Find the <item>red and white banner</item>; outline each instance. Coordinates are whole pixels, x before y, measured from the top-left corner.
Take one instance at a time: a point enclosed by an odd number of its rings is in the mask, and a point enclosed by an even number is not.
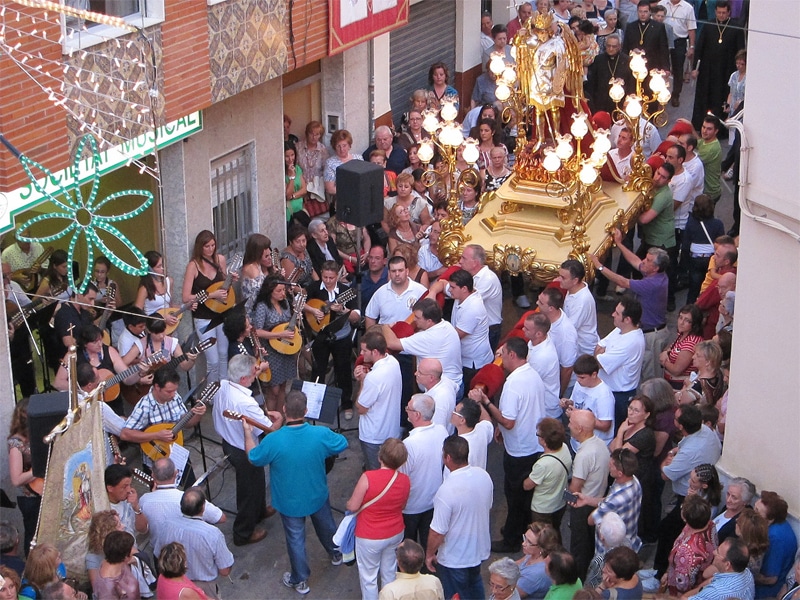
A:
[[[329,0],[329,55],[335,55],[377,36],[407,24],[409,19],[409,6],[410,0]]]

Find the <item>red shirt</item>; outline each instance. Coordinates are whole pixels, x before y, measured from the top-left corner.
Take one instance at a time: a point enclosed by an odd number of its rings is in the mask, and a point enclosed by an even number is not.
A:
[[[359,513],[356,520],[355,536],[359,538],[377,540],[389,538],[405,530],[402,512],[410,492],[410,481],[407,475],[399,472],[397,478],[384,496],[379,500]],[[362,505],[379,495],[384,489],[395,472],[390,469],[380,469],[365,472],[369,485],[363,500]]]

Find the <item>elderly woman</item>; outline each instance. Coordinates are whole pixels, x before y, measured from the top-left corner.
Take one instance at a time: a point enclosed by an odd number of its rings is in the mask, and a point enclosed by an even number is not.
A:
[[[517,589],[521,598],[532,597],[543,597],[549,589],[552,583],[545,570],[545,562],[549,552],[561,547],[561,538],[559,532],[549,523],[538,521],[534,521],[523,535],[522,545],[523,557],[517,561],[520,571],[520,577],[517,584]]]
[[[677,320],[677,336],[670,346],[661,353],[659,361],[664,370],[664,377],[676,390],[682,387],[685,380],[695,369],[692,363],[695,347],[704,340],[702,336],[703,318],[702,312],[695,304],[688,304],[681,308]]]
[[[725,390],[724,379],[720,369],[722,360],[722,350],[718,343],[711,340],[706,340],[696,345],[692,361],[693,366],[697,371],[697,379],[687,379],[682,390],[677,393],[679,403],[695,403],[715,405],[722,396]]]
[[[430,134],[422,128],[423,116],[422,111],[413,109],[407,113],[408,119],[407,125],[402,131],[398,139],[400,146],[408,153],[410,148],[424,140],[430,138]]]
[[[642,598],[643,592],[642,585],[637,574],[639,567],[639,560],[635,551],[627,547],[621,546],[609,550],[606,554],[602,574],[601,594],[603,599],[636,600]]]
[[[755,503],[755,510],[769,522],[769,546],[763,559],[761,570],[756,576],[756,598],[772,597],[776,595],[792,566],[798,547],[798,543],[791,525],[786,520],[788,513],[788,506],[786,501],[775,492],[767,491],[762,491],[760,499]]]
[[[739,477],[729,480],[726,492],[725,510],[718,515],[714,520],[717,530],[720,544],[729,536],[735,535],[735,530],[736,522],[744,508],[748,507],[756,492],[756,486],[746,478]]]
[[[689,494],[681,505],[681,516],[686,524],[674,544],[670,553],[668,570],[662,579],[662,585],[666,586],[672,596],[680,595],[694,588],[699,581],[704,570],[711,564],[715,550],[718,544],[715,526],[711,518],[711,507],[708,501],[697,494]]]
[[[351,160],[364,160],[360,155],[351,153],[353,138],[349,131],[343,129],[333,132],[330,143],[335,154],[326,160],[325,164],[324,175],[325,191],[327,195],[336,196],[336,171],[337,167]]]
[[[404,132],[408,130],[409,124],[409,116],[410,112],[415,111],[421,114],[428,108],[428,91],[423,89],[416,89],[409,98],[409,110],[402,115],[400,122],[400,130]]]
[[[567,487],[572,465],[572,459],[566,441],[565,428],[559,420],[552,418],[542,418],[536,426],[536,435],[544,447],[544,453],[534,465],[529,475],[523,482],[523,489],[533,491],[531,509],[533,519],[552,523],[556,530],[560,530],[561,522],[567,506],[562,493]]]
[[[520,595],[516,587],[520,576],[520,569],[517,563],[508,557],[504,557],[490,564],[488,569],[490,574],[489,586],[491,591],[490,600],[520,600]]]
[[[362,473],[346,506],[347,510],[357,513],[355,533],[356,539],[356,553],[362,598],[368,600],[378,600],[378,576],[380,572],[381,587],[395,580],[397,565],[395,549],[403,539],[405,529],[402,512],[410,493],[410,481],[407,475],[396,471],[406,462],[408,455],[405,445],[398,439],[389,438],[381,446],[378,456],[380,468]]]
[[[630,547],[630,541],[627,537],[626,525],[620,516],[616,512],[611,512],[605,515],[597,527],[598,536],[603,545],[608,550],[596,552],[588,567],[586,579],[584,583],[586,588],[598,588],[603,582],[603,572],[606,556],[610,550],[619,547]]]

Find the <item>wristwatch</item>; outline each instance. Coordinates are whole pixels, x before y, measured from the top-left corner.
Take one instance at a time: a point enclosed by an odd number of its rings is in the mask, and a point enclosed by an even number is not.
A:
[[[597,268],[598,272],[602,272],[604,269],[604,265],[603,267],[602,265]]]

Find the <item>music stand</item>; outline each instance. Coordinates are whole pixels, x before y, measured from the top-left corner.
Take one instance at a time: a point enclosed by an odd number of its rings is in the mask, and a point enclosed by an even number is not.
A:
[[[307,391],[310,386],[321,386],[325,388],[319,413],[316,417],[312,416],[307,416],[308,419],[314,422],[319,421],[332,426],[338,421],[339,410],[338,409],[342,393],[341,389],[333,386],[322,384],[318,384],[297,379],[292,381],[291,388],[293,390]]]

